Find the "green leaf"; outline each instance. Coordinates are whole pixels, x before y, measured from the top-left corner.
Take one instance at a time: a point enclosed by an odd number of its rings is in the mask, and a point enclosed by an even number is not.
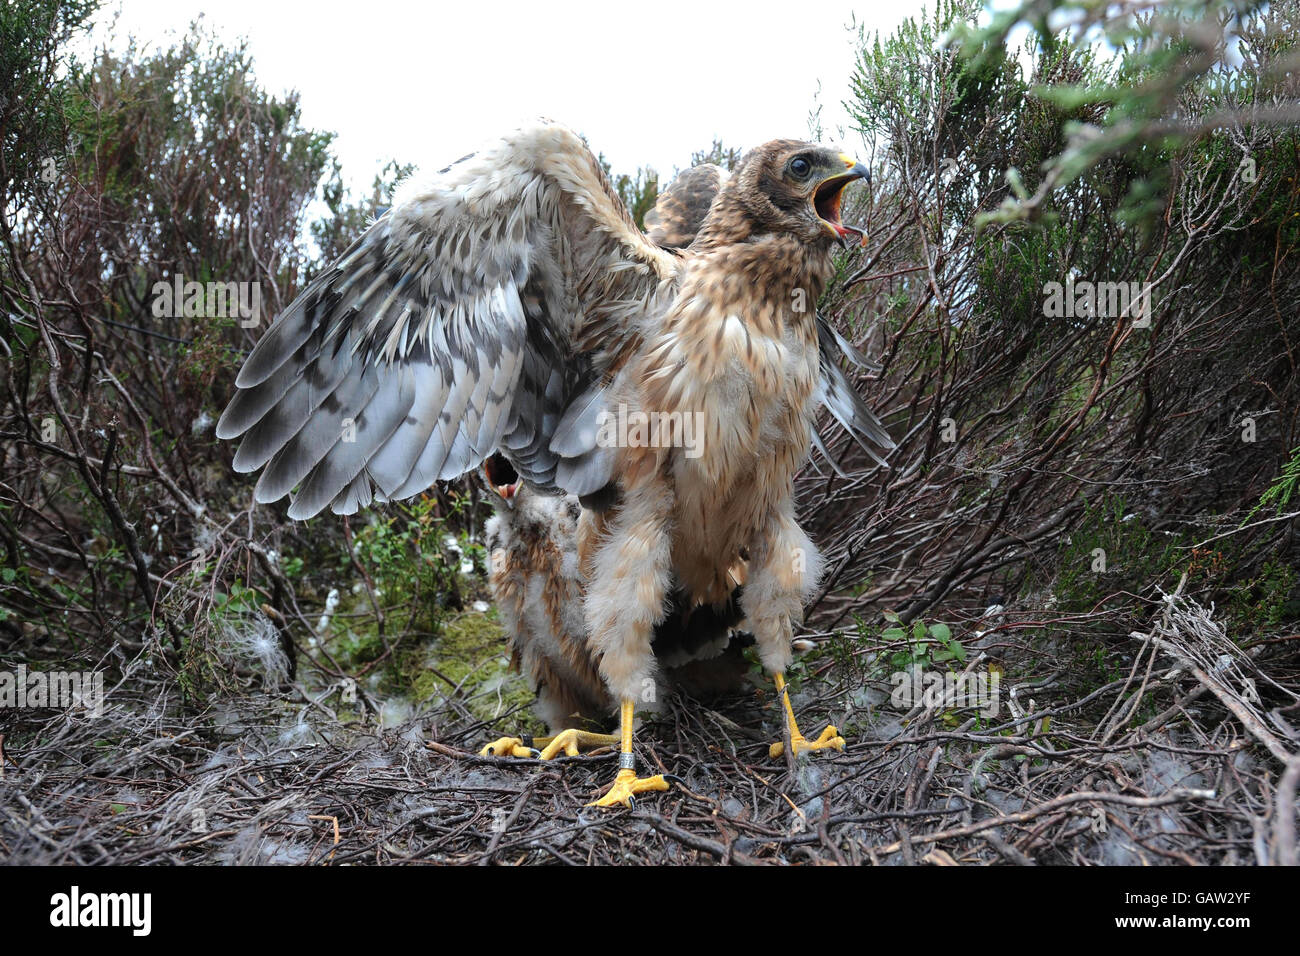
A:
[[[882,634],[882,639],[886,641],[896,641],[906,639],[906,632],[900,628],[888,628]]]
[[[938,641],[946,643],[951,639],[951,630],[946,624],[940,623],[936,623],[929,626],[929,632],[932,637]]]

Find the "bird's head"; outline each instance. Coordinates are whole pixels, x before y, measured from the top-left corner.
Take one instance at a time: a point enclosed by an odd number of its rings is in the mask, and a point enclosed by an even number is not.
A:
[[[499,453],[495,452],[484,461],[482,472],[483,483],[489,491],[498,497],[503,504],[512,509],[516,506],[523,485],[519,475],[511,463]]]
[[[724,205],[745,216],[754,232],[785,232],[794,235],[807,244],[825,246],[836,241],[866,244],[865,231],[841,221],[841,201],[844,188],[859,178],[869,183],[870,174],[865,166],[850,156],[833,148],[792,140],[776,140],[759,147],[748,154],[726,188],[733,202]]]

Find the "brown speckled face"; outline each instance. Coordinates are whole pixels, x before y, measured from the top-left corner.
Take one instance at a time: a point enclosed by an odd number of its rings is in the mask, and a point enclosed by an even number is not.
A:
[[[863,230],[841,223],[840,215],[842,190],[857,178],[869,181],[869,171],[849,155],[812,144],[783,140],[765,144],[748,157],[739,175],[741,194],[751,215],[772,229],[788,231],[810,245],[848,239],[865,243]]]
[[[869,170],[851,157],[829,148],[795,140],[775,140],[757,148],[746,156],[735,174],[722,187],[690,249],[699,254],[768,237],[788,237],[822,255],[828,255],[833,243],[853,240],[865,244],[864,230],[844,224],[841,218],[842,189],[858,178],[869,181]]]

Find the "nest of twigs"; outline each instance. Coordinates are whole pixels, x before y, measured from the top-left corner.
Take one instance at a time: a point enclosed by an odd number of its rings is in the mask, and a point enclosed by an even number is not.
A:
[[[338,723],[331,709],[294,686],[281,694],[248,694],[192,714],[138,658],[108,695],[100,716],[16,710],[3,741],[4,769],[0,784],[0,854],[10,862],[57,864],[222,863],[329,865],[372,863],[727,863],[1294,864],[1300,743],[1289,722],[1298,688],[1295,638],[1260,641],[1244,652],[1228,641],[1207,609],[1177,594],[1167,598],[1147,631],[1132,633],[1131,671],[1113,682],[1084,692],[1069,683],[1068,668],[1032,649],[1028,637],[1044,625],[1040,616],[1005,614],[975,641],[964,669],[975,674],[995,660],[1003,675],[997,713],[943,703],[904,710],[891,705],[889,683],[863,678],[852,662],[813,657],[793,702],[807,730],[832,720],[850,735],[849,749],[785,762],[768,758],[766,745],[781,731],[770,690],[706,703],[676,697],[638,733],[639,766],[681,776],[670,792],[648,796],[632,811],[585,808],[616,771],[611,750],[552,761],[484,759],[476,751],[487,739],[514,728],[509,712],[488,726],[453,698],[394,727]],[[853,656],[867,661],[879,650],[860,645]]]

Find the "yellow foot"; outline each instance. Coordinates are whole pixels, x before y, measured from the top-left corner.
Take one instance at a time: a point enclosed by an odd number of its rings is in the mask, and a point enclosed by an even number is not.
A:
[[[814,751],[824,749],[833,749],[842,752],[845,748],[845,739],[839,735],[837,729],[834,725],[829,725],[816,740],[810,741],[805,738],[796,730],[792,735],[791,741],[793,753],[795,757],[806,750]],[[781,740],[769,746],[769,756],[774,759],[782,756],[784,752],[784,744]]]
[[[503,737],[484,747],[480,752],[480,756],[532,757],[548,760],[560,755],[577,756],[581,749],[617,745],[621,739],[615,735],[593,733],[569,728],[552,737],[537,738],[528,742],[516,737]]]
[[[621,769],[618,774],[610,790],[602,797],[586,806],[605,807],[620,805],[635,810],[635,794],[651,791],[665,791],[669,789],[669,779],[677,779],[659,775],[647,778],[637,778],[634,769]]]
[[[581,747],[591,748],[605,746],[615,746],[619,744],[620,738],[616,735],[594,733],[573,729],[568,729],[551,738],[542,738],[537,741],[542,747],[540,758],[546,761],[562,753],[568,756],[578,756]]]
[[[525,744],[522,739],[515,737],[503,737],[483,747],[479,756],[489,757],[493,756],[508,757],[535,757],[540,755],[538,750]]]

